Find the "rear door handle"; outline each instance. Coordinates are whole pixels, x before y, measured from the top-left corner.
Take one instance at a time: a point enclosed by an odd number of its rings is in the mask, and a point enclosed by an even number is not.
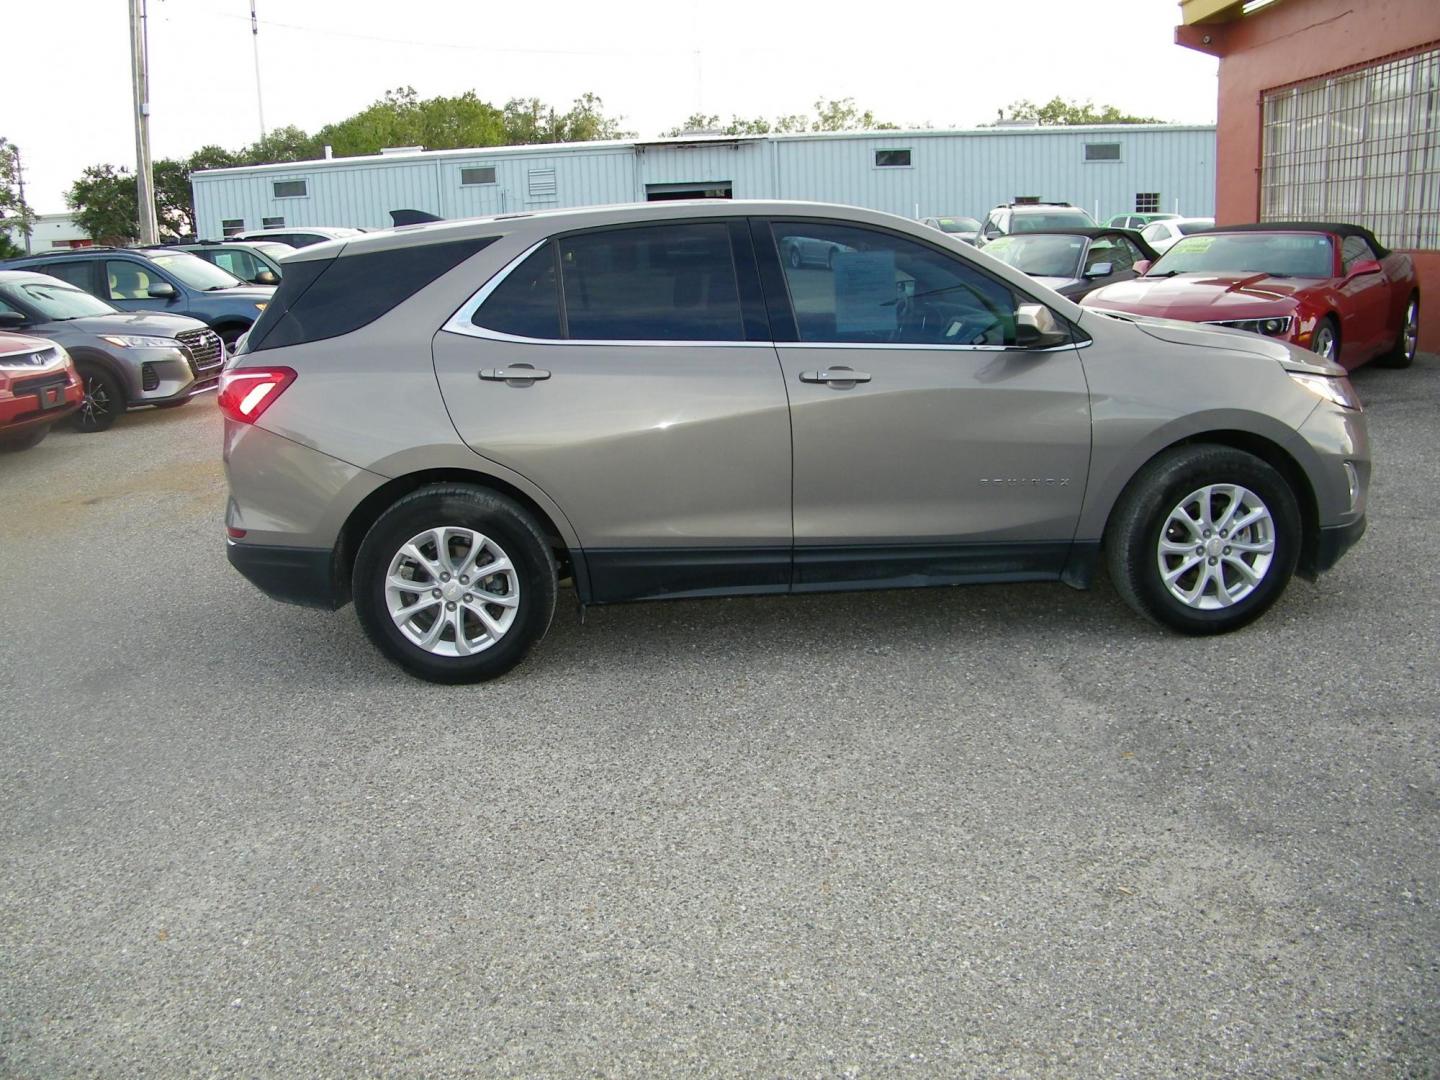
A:
[[[817,371],[802,371],[799,376],[801,381],[812,383],[858,383],[869,382],[872,377],[869,373],[855,371],[845,367],[835,367]]]
[[[513,383],[547,379],[552,375],[549,370],[535,368],[528,364],[518,363],[507,367],[496,369],[482,369],[479,373],[479,379],[490,381],[502,381]]]

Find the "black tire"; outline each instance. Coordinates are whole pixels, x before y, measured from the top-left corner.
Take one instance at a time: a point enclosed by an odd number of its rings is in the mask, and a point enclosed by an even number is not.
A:
[[[1418,345],[1418,330],[1420,313],[1418,294],[1412,293],[1407,300],[1403,317],[1402,325],[1391,350],[1382,357],[1379,362],[1383,367],[1400,369],[1407,368],[1413,364]],[[1412,321],[1414,328],[1414,338],[1408,336]]]
[[[1325,316],[1317,325],[1312,334],[1311,345],[1311,351],[1324,356],[1327,350],[1326,340],[1333,341],[1333,354],[1329,357],[1334,363],[1339,364],[1342,344],[1338,324],[1333,316]]]
[[[423,487],[401,498],[380,516],[362,541],[355,562],[352,581],[354,602],[363,629],[377,648],[408,671],[428,681],[451,684],[480,682],[500,676],[519,663],[548,630],[555,609],[558,573],[554,556],[540,528],[526,511],[513,500],[489,490],[457,483]],[[411,640],[397,624],[388,607],[386,583],[392,563],[409,541],[427,530],[441,527],[472,530],[498,545],[514,568],[514,594],[518,599],[511,624],[494,641],[468,656],[440,655]],[[431,609],[437,621],[450,618],[442,608],[458,609],[462,624],[481,629],[473,608],[458,597],[437,599],[431,608],[414,616],[409,626],[429,619]],[[454,647],[458,630],[446,626],[436,647]],[[427,587],[413,590],[415,604],[431,590]],[[502,608],[488,611],[504,617]],[[478,590],[480,575],[470,587]]]
[[[1133,609],[1162,625],[1192,635],[1216,634],[1238,629],[1259,617],[1280,597],[1293,574],[1302,542],[1302,524],[1296,495],[1282,475],[1259,457],[1227,447],[1201,444],[1174,448],[1151,461],[1133,478],[1112,512],[1104,540],[1110,578],[1120,595]],[[1249,593],[1227,606],[1202,606],[1219,602],[1219,586],[1204,581],[1208,566],[1217,567],[1229,581],[1241,581],[1234,562],[1244,558],[1223,543],[1243,536],[1247,542],[1263,540],[1263,522],[1226,537],[1217,528],[1206,533],[1198,527],[1192,535],[1169,518],[1186,503],[1197,508],[1187,497],[1211,484],[1243,486],[1270,513],[1272,550]],[[1163,578],[1160,563],[1162,533],[1168,543],[1195,542],[1200,561],[1175,581],[1178,587],[1198,586],[1194,604],[1173,595]],[[1173,569],[1181,569],[1190,558],[1188,549],[1184,555],[1167,555]],[[1210,509],[1223,512],[1231,500],[1217,494]],[[1258,554],[1247,565],[1253,573],[1261,558]]]
[[[27,430],[24,434],[0,437],[0,452],[18,452],[27,450],[39,444],[49,432],[51,424],[43,424]]]
[[[71,424],[78,433],[98,433],[109,429],[126,407],[124,394],[117,379],[103,368],[89,364],[80,364],[78,370],[86,393],[79,408],[73,415]]]

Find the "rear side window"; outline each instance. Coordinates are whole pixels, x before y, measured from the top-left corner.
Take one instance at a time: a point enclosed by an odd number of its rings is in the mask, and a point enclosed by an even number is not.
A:
[[[497,332],[522,337],[542,339],[558,339],[564,336],[561,317],[559,286],[556,270],[556,245],[552,240],[534,252],[509,274],[484,302],[472,317],[473,324]]]
[[[340,336],[367,325],[494,241],[494,236],[388,250],[322,260],[310,260],[290,263],[275,294],[249,335],[249,351],[277,348]]]
[[[589,232],[561,238],[558,243],[568,337],[581,340],[639,340],[738,341],[745,337],[728,227],[723,223],[686,223]]]
[[[33,268],[38,272],[61,279],[89,293],[94,293],[93,263],[89,260],[74,260],[69,262],[53,263]]]

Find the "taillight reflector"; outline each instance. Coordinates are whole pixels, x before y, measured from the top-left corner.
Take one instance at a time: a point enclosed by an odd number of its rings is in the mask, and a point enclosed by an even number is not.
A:
[[[253,423],[280,395],[296,379],[296,371],[287,367],[266,367],[262,368],[237,368],[222,373],[217,403],[224,416],[242,423]]]

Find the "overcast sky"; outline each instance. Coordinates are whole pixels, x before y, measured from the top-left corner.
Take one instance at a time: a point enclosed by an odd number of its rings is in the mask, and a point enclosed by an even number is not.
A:
[[[269,128],[293,123],[309,131],[358,111],[393,87],[413,85],[422,97],[471,91],[498,105],[512,97],[535,97],[564,108],[585,91],[595,92],[628,129],[648,138],[698,112],[748,116],[808,112],[817,97],[850,97],[883,120],[939,128],[975,126],[1015,99],[1078,98],[1179,122],[1214,123],[1216,61],[1172,44],[1179,6],[1167,0],[1112,0],[1100,5],[1065,0],[1014,0],[996,5],[918,0],[850,5],[754,0],[702,4],[695,0],[549,0],[545,3],[493,5],[454,0],[257,0],[264,121]],[[29,203],[40,213],[64,210],[64,192],[88,163],[134,164],[127,0],[44,0],[6,5],[7,79],[0,129],[23,153]],[[149,0],[153,157],[181,157],[209,142],[236,149],[260,136],[248,0]]]

